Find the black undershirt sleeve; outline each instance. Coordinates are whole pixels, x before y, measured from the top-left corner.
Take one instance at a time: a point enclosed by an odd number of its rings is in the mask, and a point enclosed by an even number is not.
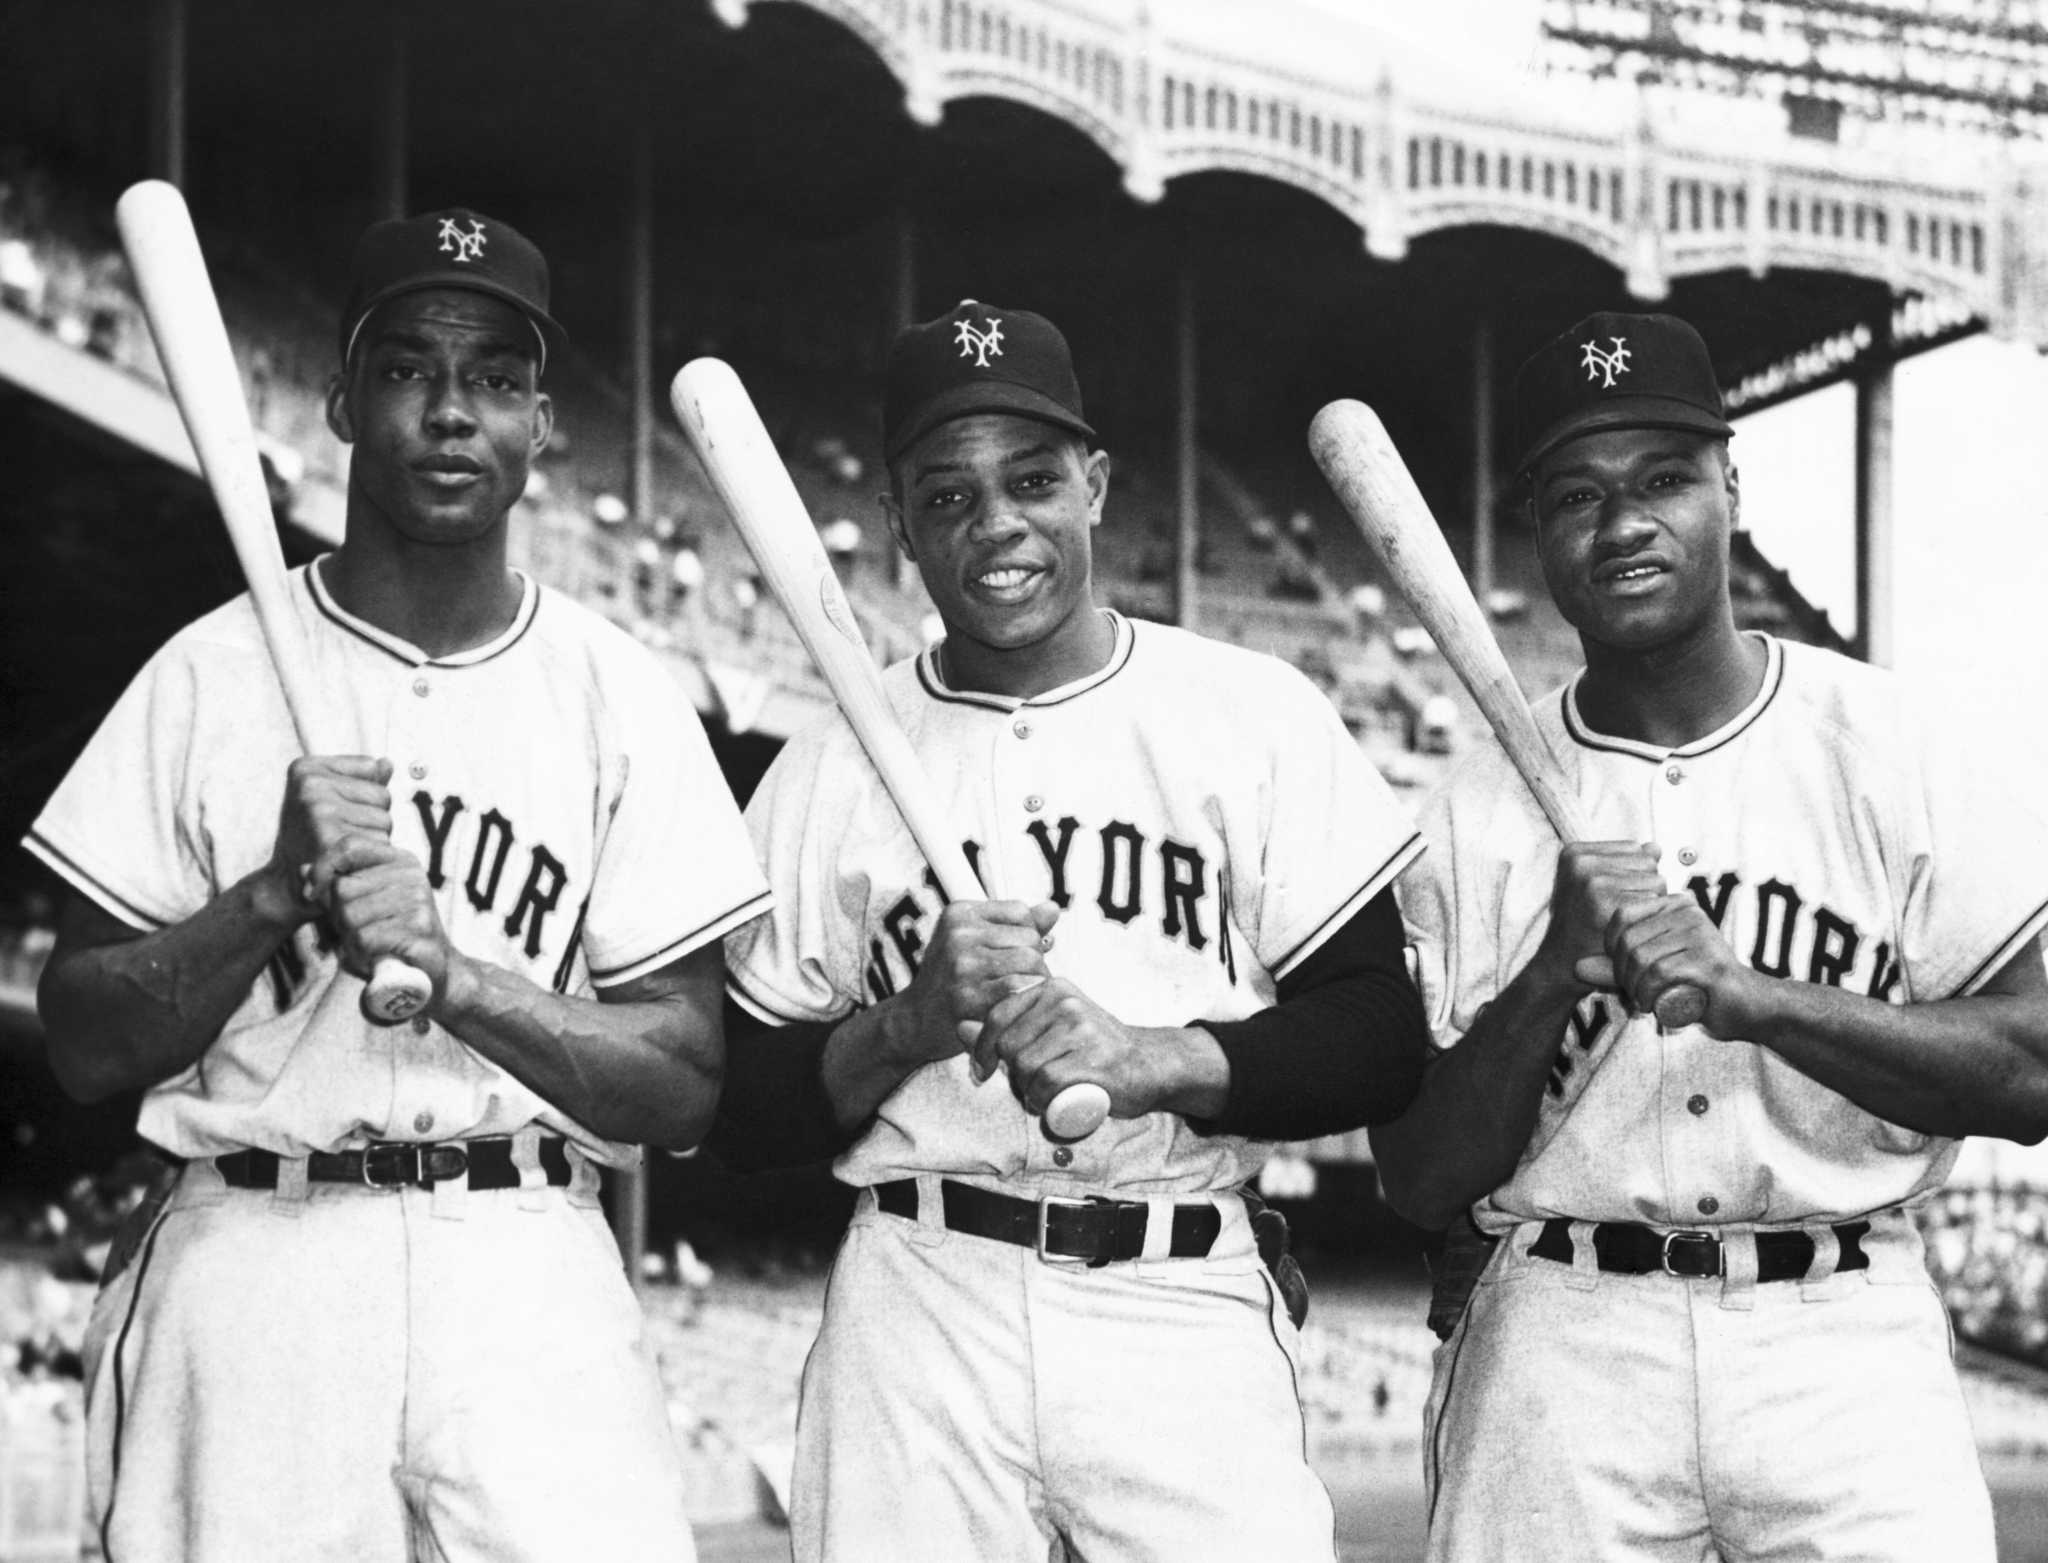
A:
[[[1404,927],[1390,887],[1380,892],[1277,985],[1276,1005],[1240,1021],[1192,1021],[1216,1036],[1230,1064],[1230,1090],[1224,1113],[1216,1119],[1191,1125],[1202,1131],[1284,1141],[1303,1140],[1391,1121],[1412,1103],[1433,1052],[1421,1001],[1406,967]]]
[[[1303,1140],[1392,1120],[1412,1102],[1432,1051],[1421,1003],[1407,972],[1401,919],[1391,890],[1383,890],[1278,984],[1275,1006],[1240,1021],[1193,1021],[1216,1036],[1230,1065],[1231,1085],[1224,1113],[1214,1121],[1190,1120],[1198,1131],[1272,1140]],[[726,1064],[718,1114],[704,1146],[727,1166],[745,1173],[830,1161],[864,1130],[841,1128],[821,1078],[824,1044],[839,1021],[770,1025],[727,998],[724,1007]]]
[[[802,1166],[832,1159],[859,1136],[840,1127],[822,1080],[821,1067],[826,1041],[839,1022],[768,1024],[726,997],[723,1016],[726,1061],[718,1111],[704,1147],[734,1171],[755,1172]]]

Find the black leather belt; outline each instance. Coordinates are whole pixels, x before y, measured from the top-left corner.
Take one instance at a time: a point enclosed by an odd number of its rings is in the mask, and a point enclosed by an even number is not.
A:
[[[1605,1272],[1627,1274],[1663,1273],[1685,1277],[1719,1277],[1725,1274],[1724,1242],[1713,1233],[1693,1230],[1670,1231],[1632,1224],[1604,1223],[1593,1227],[1593,1241],[1598,1268]],[[1802,1231],[1755,1232],[1759,1282],[1801,1279],[1807,1274],[1814,1256],[1814,1242]],[[1570,1221],[1560,1218],[1546,1221],[1529,1254],[1570,1265],[1574,1256]],[[1841,1272],[1867,1269],[1869,1261],[1859,1241],[1871,1229],[1867,1220],[1832,1227],[1841,1248],[1835,1270]]]
[[[306,1158],[308,1181],[361,1184],[372,1188],[433,1187],[437,1182],[458,1180],[467,1172],[470,1190],[485,1191],[520,1187],[523,1178],[513,1162],[511,1137],[493,1137],[454,1142],[376,1142],[360,1150],[312,1153]],[[230,1187],[273,1190],[277,1185],[280,1157],[266,1150],[250,1149],[214,1157],[214,1165]],[[552,1136],[539,1141],[539,1160],[547,1185],[567,1186],[573,1177],[564,1139]]]
[[[944,1223],[948,1230],[1033,1248],[1041,1258],[1070,1260],[1095,1266],[1144,1256],[1149,1208],[1147,1203],[1048,1196],[1036,1200],[1016,1198],[950,1180],[941,1181]],[[1221,1210],[1212,1202],[1174,1206],[1168,1257],[1206,1257],[1221,1230]],[[913,1178],[873,1185],[880,1209],[894,1216],[915,1220],[918,1213],[918,1184]]]

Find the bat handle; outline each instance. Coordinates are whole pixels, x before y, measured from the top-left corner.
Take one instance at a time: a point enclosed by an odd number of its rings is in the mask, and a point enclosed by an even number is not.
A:
[[[361,996],[360,1005],[364,1017],[375,1024],[387,1026],[399,1024],[421,1011],[432,997],[432,984],[425,974],[396,957],[388,956],[378,960]]]
[[[1706,995],[1698,988],[1687,985],[1670,989],[1659,1000],[1655,1009],[1655,1016],[1660,1028],[1668,1032],[1698,1024],[1704,1017],[1707,1007]]]
[[[1069,1086],[1060,1091],[1046,1108],[1042,1120],[1049,1134],[1060,1140],[1078,1140],[1093,1134],[1109,1114],[1110,1098],[1104,1086],[1091,1082],[1081,1082]]]

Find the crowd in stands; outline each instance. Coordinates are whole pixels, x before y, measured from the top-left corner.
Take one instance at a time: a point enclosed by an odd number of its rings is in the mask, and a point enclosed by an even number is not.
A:
[[[2048,1370],[2048,1192],[2027,1186],[1992,1186],[1946,1189],[1920,1213],[1928,1261],[1959,1336]]]

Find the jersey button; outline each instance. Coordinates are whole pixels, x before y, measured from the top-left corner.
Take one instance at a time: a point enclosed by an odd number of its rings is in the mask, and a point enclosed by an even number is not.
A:
[[[1033,730],[1030,721],[1020,720],[1013,724],[1013,733],[1020,739],[1028,739]]]
[[[1700,1214],[1711,1216],[1719,1210],[1719,1200],[1713,1196],[1709,1195],[1700,1198],[1697,1202],[1697,1209]]]
[[[435,1120],[431,1111],[424,1111],[418,1112],[413,1120],[413,1127],[417,1133],[425,1134],[433,1128]]]
[[[1039,795],[1034,794],[1027,796],[1024,800],[1023,805],[1026,811],[1034,814],[1040,812],[1043,807],[1043,798]]]
[[[1689,1112],[1696,1116],[1704,1116],[1709,1110],[1710,1105],[1709,1098],[1704,1094],[1694,1094],[1688,1100],[1686,1105]]]
[[[416,696],[424,697],[428,695],[430,690],[430,683],[424,678],[418,678],[413,683],[411,687]]]
[[[408,767],[409,775],[415,780],[423,780],[428,773],[427,768],[423,763],[415,762]]]
[[[1670,765],[1664,772],[1666,781],[1674,786],[1680,783],[1685,779],[1686,773],[1682,767],[1677,765]]]
[[[1690,848],[1682,848],[1677,855],[1682,865],[1691,866],[1697,862],[1697,852]]]
[[[1068,1147],[1063,1145],[1055,1148],[1053,1152],[1053,1160],[1056,1165],[1062,1168],[1070,1166],[1073,1159],[1073,1151]]]
[[[431,1022],[424,1016],[415,1016],[410,1023],[412,1031],[418,1035],[425,1035],[431,1030]]]

